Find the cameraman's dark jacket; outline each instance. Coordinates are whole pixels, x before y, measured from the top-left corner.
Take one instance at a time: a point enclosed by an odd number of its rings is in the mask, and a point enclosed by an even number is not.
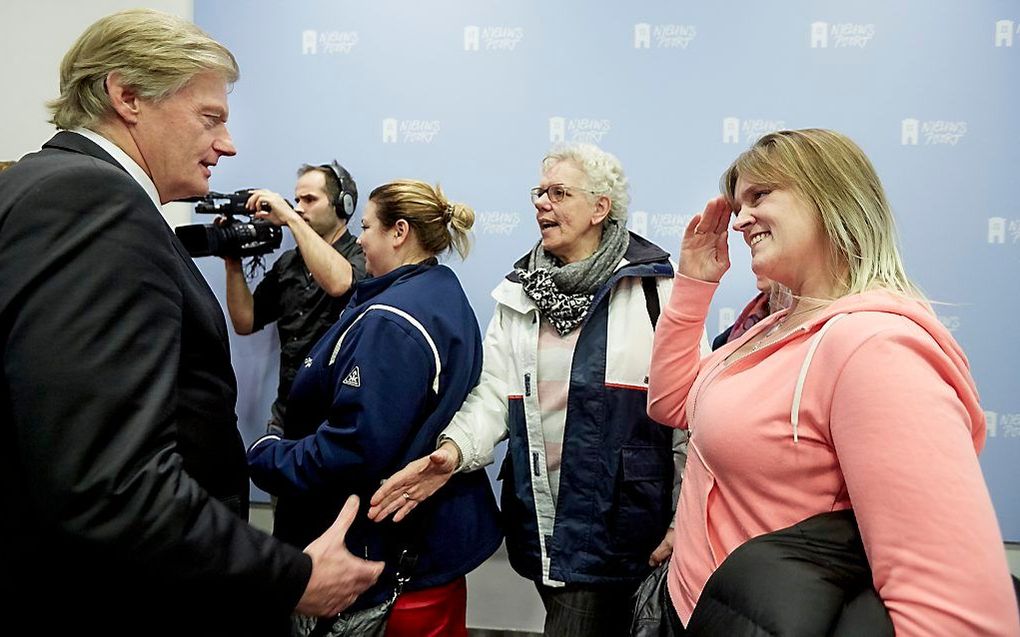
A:
[[[297,248],[285,251],[277,260],[254,291],[253,331],[257,331],[273,321],[277,322],[280,344],[280,370],[277,396],[274,406],[274,414],[281,415],[285,412],[286,400],[297,371],[312,347],[338,319],[340,314],[353,294],[354,284],[365,277],[365,256],[349,229],[331,245],[351,264],[353,282],[350,290],[339,297],[332,297],[323,290],[313,278]]]

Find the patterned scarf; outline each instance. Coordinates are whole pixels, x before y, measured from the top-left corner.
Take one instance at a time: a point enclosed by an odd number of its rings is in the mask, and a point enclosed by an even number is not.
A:
[[[759,293],[744,309],[738,317],[732,327],[729,335],[727,339],[727,343],[735,340],[756,324],[771,314],[769,307],[769,295],[765,293]]]
[[[607,220],[604,225],[600,244],[594,253],[585,259],[565,265],[543,249],[541,239],[530,253],[526,269],[516,269],[525,292],[535,303],[543,317],[550,322],[562,337],[581,324],[599,287],[609,279],[625,253],[629,243],[629,234],[623,224],[613,220]]]

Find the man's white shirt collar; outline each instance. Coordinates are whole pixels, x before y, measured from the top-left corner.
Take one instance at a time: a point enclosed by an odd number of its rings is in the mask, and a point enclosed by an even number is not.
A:
[[[83,128],[76,128],[69,132],[78,134],[92,141],[113,157],[146,192],[158,210],[162,211],[162,206],[156,186],[147,173],[126,153],[114,143],[96,132]]]

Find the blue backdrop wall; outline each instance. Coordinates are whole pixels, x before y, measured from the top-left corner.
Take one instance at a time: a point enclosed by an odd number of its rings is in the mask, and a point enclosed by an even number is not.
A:
[[[539,162],[553,141],[593,141],[620,157],[631,182],[630,227],[675,254],[685,224],[717,191],[718,176],[734,157],[762,134],[780,128],[827,127],[854,137],[874,161],[896,211],[907,269],[938,304],[937,313],[969,354],[989,420],[989,437],[981,461],[1006,539],[1020,540],[1020,499],[1016,495],[1020,449],[1020,395],[1017,370],[1020,336],[1011,321],[1020,313],[1020,204],[1016,195],[1020,162],[1020,4],[1012,0],[961,1],[887,0],[694,3],[662,0],[616,3],[575,0],[400,1],[396,0],[303,0],[294,2],[195,0],[195,21],[236,53],[243,76],[232,92],[230,126],[240,153],[215,169],[214,190],[266,187],[291,196],[298,165],[338,160],[351,171],[363,193],[393,178],[412,177],[440,183],[451,198],[471,205],[478,213],[475,248],[465,264],[453,261],[484,328],[493,312],[488,291],[538,237],[527,192],[539,179]],[[238,411],[248,440],[262,431],[276,387],[276,334],[271,330],[231,342],[240,388]],[[721,331],[754,293],[747,250],[734,240],[731,269],[715,299],[708,331]],[[217,259],[200,259],[200,266],[223,300],[223,267]]]

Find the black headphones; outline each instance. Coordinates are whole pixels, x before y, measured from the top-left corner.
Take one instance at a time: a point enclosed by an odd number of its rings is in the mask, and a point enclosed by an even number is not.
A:
[[[334,176],[338,185],[338,197],[331,202],[337,215],[344,221],[349,221],[355,212],[358,194],[356,184],[349,172],[334,160],[327,164],[317,166]]]

